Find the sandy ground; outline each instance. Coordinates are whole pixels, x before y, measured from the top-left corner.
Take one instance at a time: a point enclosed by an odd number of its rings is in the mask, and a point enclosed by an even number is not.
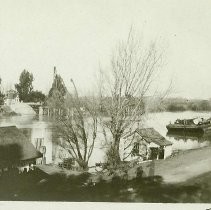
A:
[[[158,175],[163,177],[164,182],[169,183],[175,183],[184,182],[187,180],[205,173],[211,171],[211,147],[206,147],[204,148],[203,148],[192,150],[187,151],[165,160],[160,160],[145,164],[144,168],[144,172],[146,176],[151,175]]]

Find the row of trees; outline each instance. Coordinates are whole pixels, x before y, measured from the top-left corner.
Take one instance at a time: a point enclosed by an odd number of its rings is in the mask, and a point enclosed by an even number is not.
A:
[[[27,102],[42,102],[51,107],[61,108],[64,104],[65,100],[64,99],[67,92],[65,85],[61,76],[55,73],[53,83],[51,88],[47,96],[40,91],[36,90],[34,90],[33,84],[34,78],[33,74],[26,70],[23,70],[19,78],[19,83],[15,84],[15,87],[17,91],[20,101]]]
[[[195,111],[211,111],[211,101],[207,100],[187,100],[184,102],[177,101],[175,98],[175,102],[167,103],[166,104],[166,111],[184,111],[188,110]]]
[[[180,98],[165,98],[162,102],[162,106],[157,106],[159,99],[153,98],[150,100],[146,100],[147,107],[150,113],[151,112],[168,111],[172,112],[183,111],[191,110],[189,111],[211,111],[211,100],[190,99]]]
[[[51,88],[48,94],[49,95],[46,95],[40,91],[36,90],[34,90],[33,84],[34,78],[33,74],[26,70],[23,70],[20,75],[19,79],[19,83],[15,84],[15,88],[19,97],[20,101],[25,102],[40,102],[45,104],[51,107],[54,107],[61,108],[61,105],[64,104],[64,97],[67,92],[67,90],[62,79],[60,75],[56,74]],[[0,90],[0,104],[4,103],[5,94]],[[1,86],[1,77],[0,79],[0,88]]]
[[[61,88],[58,84],[64,84],[60,77],[55,78],[53,85],[49,93],[49,98],[48,102],[54,106],[65,107],[75,111],[73,115],[65,116],[61,116],[57,121],[57,125],[58,133],[62,139],[59,143],[78,163],[83,169],[87,169],[89,159],[92,153],[98,133],[102,132],[105,141],[111,144],[108,153],[107,151],[109,164],[113,167],[117,167],[121,160],[119,152],[120,144],[120,139],[128,132],[136,127],[138,122],[142,120],[142,117],[145,112],[144,98],[148,93],[156,72],[158,71],[162,63],[162,54],[157,49],[155,42],[150,43],[148,47],[144,48],[140,41],[135,35],[135,33],[131,30],[126,41],[123,41],[118,44],[115,52],[114,52],[108,69],[100,69],[98,77],[98,95],[92,98],[87,98],[84,100],[79,96],[78,91],[72,79],[71,82],[74,88],[73,93],[69,93],[66,88]],[[102,116],[101,109],[106,116],[106,120]]]

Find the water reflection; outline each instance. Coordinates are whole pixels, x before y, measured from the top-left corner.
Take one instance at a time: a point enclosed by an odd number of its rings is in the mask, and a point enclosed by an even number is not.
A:
[[[167,132],[167,134],[166,135],[173,144],[173,150],[184,150],[195,149],[211,145],[211,134],[206,133],[204,134],[195,133],[179,132]]]
[[[207,118],[211,117],[211,112],[197,112],[187,111],[185,112],[167,112],[155,113],[151,113],[146,117],[145,126],[148,127],[152,127],[156,130],[168,140],[172,142],[173,144],[173,150],[186,150],[200,148],[202,147],[211,145],[211,135],[209,134],[204,135],[200,135],[196,133],[191,133],[193,134],[180,132],[176,133],[168,133],[166,127],[168,123],[173,122],[177,119],[189,119],[197,117],[202,117]]]

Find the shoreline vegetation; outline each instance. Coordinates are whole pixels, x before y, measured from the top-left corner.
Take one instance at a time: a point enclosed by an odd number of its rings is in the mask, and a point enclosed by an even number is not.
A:
[[[167,98],[163,99],[157,98],[149,97],[145,99],[145,102],[148,112],[166,112],[164,111],[173,112],[192,111],[211,111],[211,99],[207,100],[200,99],[196,99],[176,98]]]

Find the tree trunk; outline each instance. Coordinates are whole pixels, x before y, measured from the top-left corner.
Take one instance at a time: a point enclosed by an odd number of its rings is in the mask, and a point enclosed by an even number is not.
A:
[[[115,153],[115,158],[117,163],[120,163],[121,159],[120,158],[119,150],[120,142],[120,138],[117,134],[114,139],[115,139],[114,144],[114,148],[116,155]]]
[[[83,160],[79,160],[77,161],[79,166],[83,171],[87,171],[88,169],[88,162]]]

